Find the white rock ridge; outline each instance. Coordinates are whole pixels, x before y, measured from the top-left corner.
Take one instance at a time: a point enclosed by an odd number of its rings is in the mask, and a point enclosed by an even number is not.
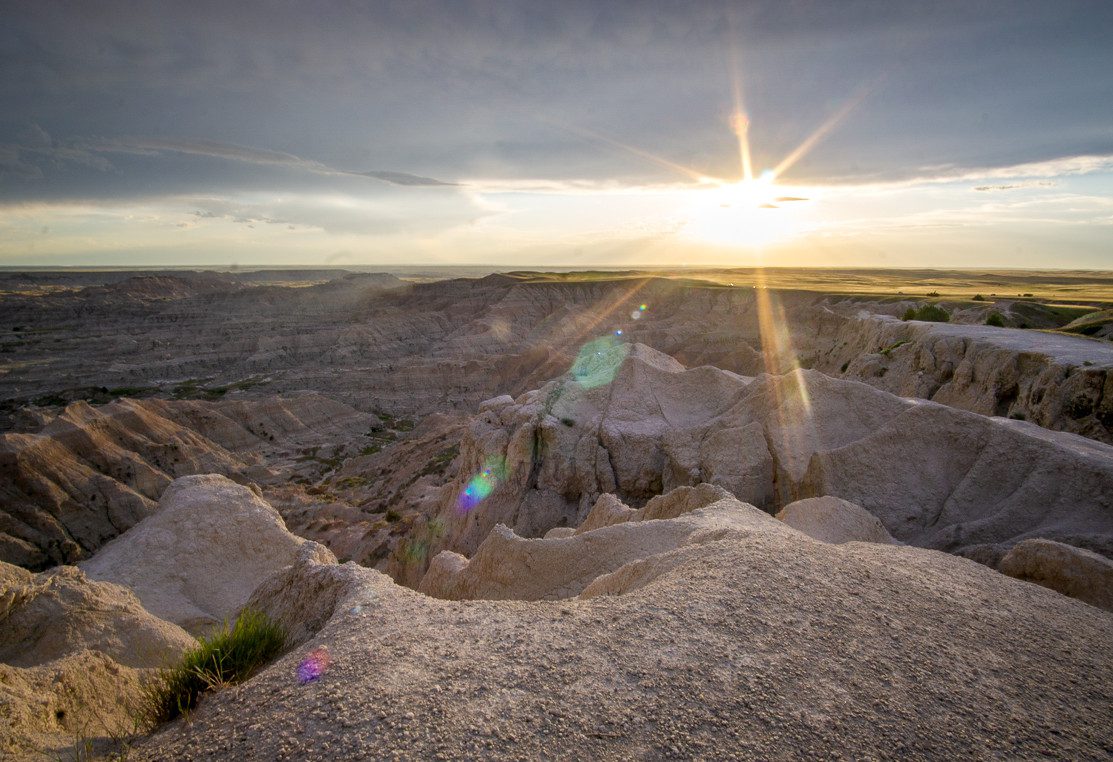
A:
[[[147,610],[194,633],[203,632],[235,616],[261,582],[277,570],[291,564],[304,540],[288,532],[278,512],[249,489],[217,475],[179,477],[165,490],[156,512],[105,546],[80,567],[92,579],[111,581],[132,588]]]
[[[777,518],[793,528],[816,540],[837,544],[856,541],[873,542],[885,544],[897,544],[885,528],[881,521],[864,509],[854,503],[831,496],[824,496],[796,501],[786,506],[777,514]]]
[[[576,596],[598,578],[629,563],[685,545],[720,537],[724,531],[746,529],[754,520],[776,523],[771,517],[750,507],[739,511],[737,502],[723,489],[703,484],[696,488],[682,487],[654,499],[640,512],[627,508],[624,514],[607,513],[609,521],[593,520],[614,498],[608,495],[601,497],[587,520],[572,537],[547,539],[523,539],[502,524],[496,526],[470,560],[450,551],[441,552],[432,562],[418,590],[437,598],[470,599],[552,600]]]
[[[197,642],[182,629],[147,612],[130,590],[112,583],[91,581],[78,568],[63,566],[36,575],[0,561],[0,718],[0,759],[66,758],[79,737],[95,738],[132,732],[134,711],[141,693],[140,677],[151,669],[166,667]]]
[[[1109,751],[1108,718],[1113,711],[1113,614],[948,554],[904,546],[856,542],[835,545],[815,541],[757,509],[729,498],[672,519],[623,522],[564,539],[521,541],[542,548],[539,579],[606,549],[591,547],[593,535],[636,544],[644,555],[595,578],[578,597],[549,601],[434,599],[398,586],[382,573],[333,560],[309,545],[295,563],[267,580],[253,601],[291,628],[307,616],[296,647],[250,682],[207,699],[186,723],[176,722],[134,748],[135,759],[403,757],[423,758],[650,758],[819,756],[834,749],[857,759],[899,754],[920,758],[1103,758]],[[299,661],[327,646],[331,664],[318,680],[302,686],[294,676]]]
[[[1017,544],[1001,560],[1000,571],[1011,576],[1045,586],[1109,611],[1113,611],[1113,561],[1099,554],[1065,544],[1043,539],[1028,539]]]
[[[523,538],[541,537],[551,530],[603,519],[588,516],[602,495],[615,494],[617,502],[598,510],[623,513],[676,486],[710,483],[770,512],[807,497],[830,496],[853,502],[878,519],[897,541],[969,555],[992,565],[1017,541],[1039,536],[1113,555],[1113,446],[1019,421],[984,416],[921,400],[901,398],[862,383],[834,378],[813,370],[749,380],[714,368],[684,369],[654,350],[634,344],[609,383],[587,388],[569,374],[515,400],[504,396],[484,403],[462,444],[456,481],[447,488],[436,518],[442,530],[430,538],[430,558],[443,549],[470,556],[499,522]],[[461,506],[459,498],[473,476],[494,462],[501,469],[489,496],[472,506]]]

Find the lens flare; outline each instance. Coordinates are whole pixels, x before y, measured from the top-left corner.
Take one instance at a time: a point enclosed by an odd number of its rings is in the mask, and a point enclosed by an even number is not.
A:
[[[461,512],[467,512],[473,509],[489,496],[506,477],[506,467],[504,457],[490,456],[485,461],[480,471],[471,478],[460,494],[458,500],[458,507]]]
[[[296,670],[298,682],[303,685],[319,680],[327,669],[331,661],[330,655],[327,646],[321,646],[308,654],[299,664]]]
[[[588,389],[609,384],[613,381],[629,351],[629,347],[612,335],[607,335],[588,342],[581,348],[571,368],[571,373],[574,379],[581,387]],[[636,310],[634,314],[640,314]]]

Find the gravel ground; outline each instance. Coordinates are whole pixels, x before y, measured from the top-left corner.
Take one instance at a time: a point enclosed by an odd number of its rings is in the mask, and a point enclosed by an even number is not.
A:
[[[436,600],[395,585],[383,574],[351,565],[317,568],[345,581],[342,600],[322,629],[254,679],[208,698],[189,719],[175,722],[131,750],[137,759],[685,759],[1113,758],[1113,615],[954,556],[920,549],[862,544],[824,545],[791,531],[756,531],[669,551],[665,573],[626,595],[549,602]],[[294,676],[299,661],[322,644],[329,648],[331,663],[319,680],[301,685]]]

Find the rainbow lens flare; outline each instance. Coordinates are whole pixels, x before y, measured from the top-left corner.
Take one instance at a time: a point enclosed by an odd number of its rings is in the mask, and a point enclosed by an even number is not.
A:
[[[303,685],[319,680],[327,669],[331,660],[327,646],[321,646],[308,654],[299,664],[296,670],[298,682]]]
[[[593,388],[611,383],[614,379],[629,351],[628,345],[620,341],[613,335],[607,335],[591,341],[581,348],[571,368],[572,377],[584,388]]]
[[[472,478],[461,492],[458,501],[458,507],[463,512],[470,511],[489,496],[506,477],[506,470],[505,461],[502,457],[491,456],[486,459],[481,470]]]

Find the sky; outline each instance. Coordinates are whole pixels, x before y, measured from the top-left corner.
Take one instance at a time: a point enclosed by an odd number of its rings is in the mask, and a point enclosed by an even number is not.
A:
[[[0,2],[0,266],[329,265],[475,264],[513,266],[761,265],[1113,269],[1113,2],[690,1],[432,2],[6,2]]]

